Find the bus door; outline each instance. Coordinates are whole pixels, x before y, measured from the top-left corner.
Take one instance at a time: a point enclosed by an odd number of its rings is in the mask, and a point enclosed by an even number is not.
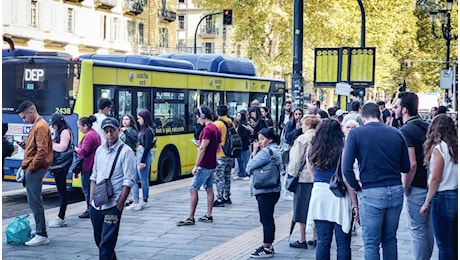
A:
[[[228,116],[232,118],[235,118],[237,113],[242,110],[248,110],[249,98],[249,93],[247,92],[227,92],[226,95],[226,104],[228,108]]]
[[[94,109],[94,113],[98,113],[98,100],[101,98],[107,98],[111,100],[114,105],[117,104],[115,99],[116,95],[115,96],[116,87],[114,86],[95,86],[94,93]],[[117,108],[112,108],[108,115],[106,116],[118,118],[118,113]]]
[[[283,104],[284,102],[284,96],[281,94],[271,95],[271,103],[269,108],[271,112],[272,117],[274,124],[274,128],[275,134],[281,135],[279,127],[280,123],[279,120],[282,112],[283,114],[284,112]]]
[[[201,91],[201,104],[199,105],[203,105],[203,104],[211,109],[211,110],[216,111],[218,105],[226,105],[225,103],[224,96],[224,92],[208,91]]]
[[[121,124],[124,115],[130,115],[134,116],[135,119],[137,117],[136,116],[134,108],[134,99],[133,90],[121,89],[119,89],[118,94],[118,107],[118,119]]]

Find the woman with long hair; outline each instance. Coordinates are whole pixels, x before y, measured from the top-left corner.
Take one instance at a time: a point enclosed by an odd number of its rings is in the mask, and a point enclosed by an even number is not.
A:
[[[137,158],[138,168],[138,172],[135,176],[135,184],[140,180],[142,189],[142,193],[143,199],[141,203],[139,203],[139,188],[137,184],[133,185],[132,190],[131,190],[134,198],[134,202],[126,209],[141,210],[144,208],[148,207],[149,189],[149,180],[150,166],[153,160],[154,156],[152,150],[154,148],[155,142],[154,138],[155,136],[151,113],[146,109],[141,109],[137,115],[137,120],[140,126],[138,138],[138,147],[136,152]]]
[[[425,201],[420,210],[421,215],[431,214],[431,218],[433,230],[439,251],[439,259],[458,259],[458,156],[458,136],[454,121],[448,116],[444,114],[440,114],[433,119],[430,124],[426,135],[426,139],[423,146],[425,156],[424,161],[424,165],[428,167],[428,180],[429,184],[428,191]]]
[[[247,111],[241,110],[236,116],[234,122],[237,131],[241,138],[242,142],[242,150],[241,154],[237,157],[238,167],[238,172],[234,174],[233,179],[237,180],[238,179],[249,179],[248,175],[246,172],[246,166],[248,162],[250,153],[249,147],[250,141],[249,143],[250,137],[249,124],[246,118]]]
[[[265,122],[268,128],[274,128],[274,124],[269,110],[267,107],[263,106],[264,107],[260,107],[260,110],[262,118]]]
[[[87,210],[80,215],[79,214],[79,218],[89,218],[89,214],[88,210],[90,201],[90,179],[94,162],[95,152],[97,148],[101,145],[101,139],[99,133],[93,129],[93,125],[97,120],[93,114],[88,117],[81,117],[78,121],[78,128],[84,135],[78,147],[75,148],[78,157],[84,158],[82,165],[81,180],[83,193],[84,193],[87,206]],[[74,178],[78,178],[78,174],[75,174]]]
[[[251,128],[249,129],[251,132],[251,143],[257,140],[258,135],[259,131],[263,129],[264,128],[268,128],[268,126],[262,115],[258,106],[251,106],[248,111],[249,113],[249,120]]]
[[[354,216],[358,218],[357,202],[357,198],[355,193],[349,185],[345,182],[348,192],[344,197],[337,197],[331,192],[329,183],[332,176],[340,167],[340,160],[344,143],[344,135],[341,129],[340,123],[334,119],[327,119],[321,123],[315,135],[312,139],[308,154],[308,164],[309,170],[313,175],[314,181],[308,213],[307,226],[310,229],[316,227],[317,236],[316,259],[330,259],[330,250],[333,234],[335,233],[337,248],[337,259],[351,259],[351,247],[350,249],[351,236],[352,210]],[[342,174],[339,170],[337,174]]]
[[[66,184],[67,174],[71,165],[70,163],[66,165],[62,165],[56,168],[51,167],[50,169],[51,173],[54,177],[59,197],[60,205],[59,209],[58,216],[49,222],[48,224],[50,228],[54,228],[67,226],[65,218],[65,214],[67,206],[67,188]],[[64,152],[68,150],[70,145],[72,145],[72,135],[70,127],[65,120],[63,115],[59,113],[55,113],[51,115],[50,124],[54,131],[53,140],[52,147],[53,145],[53,152],[58,153]]]
[[[132,115],[128,114],[127,114],[122,117],[122,125],[120,128],[119,136],[121,140],[122,141],[129,146],[130,146],[133,151],[136,152],[137,146],[138,136],[138,132],[137,128],[136,121]]]
[[[272,244],[275,237],[275,229],[274,212],[275,206],[279,199],[281,187],[279,185],[273,188],[257,189],[254,186],[254,178],[252,174],[252,171],[268,164],[271,162],[270,156],[272,151],[274,163],[280,165],[281,163],[281,157],[278,145],[273,141],[275,137],[273,129],[267,128],[263,128],[258,134],[258,142],[254,142],[254,148],[250,159],[245,170],[251,175],[250,179],[251,195],[255,195],[258,205],[260,220],[263,227],[263,244],[254,251],[250,256],[251,258],[272,257],[274,254],[274,250]]]

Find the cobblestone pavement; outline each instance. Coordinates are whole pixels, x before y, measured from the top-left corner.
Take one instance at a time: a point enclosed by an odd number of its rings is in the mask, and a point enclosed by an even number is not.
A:
[[[116,251],[118,259],[172,259],[176,260],[187,259],[248,259],[249,254],[262,243],[262,232],[255,198],[249,195],[248,181],[242,180],[232,180],[232,197],[233,204],[220,208],[213,208],[214,223],[202,223],[198,222],[192,226],[177,227],[176,222],[187,217],[189,208],[189,197],[188,188],[192,179],[184,179],[178,181],[152,186],[150,190],[150,207],[139,211],[124,210],[121,220],[121,226]],[[86,209],[83,201],[69,205],[67,212],[67,227],[59,228],[49,228],[48,232],[51,243],[45,246],[31,247],[10,245],[6,243],[5,228],[11,219],[4,219],[2,224],[3,230],[2,259],[32,259],[36,260],[47,259],[98,259],[98,251],[93,239],[91,223],[89,219],[79,219],[78,215]],[[315,259],[315,248],[297,249],[289,247],[289,230],[292,214],[292,201],[286,201],[280,200],[276,206],[275,214],[276,222],[275,254],[274,259]],[[412,259],[410,236],[407,232],[404,209],[403,211],[397,236],[398,240],[399,260]],[[352,237],[352,259],[363,259],[363,243],[358,231],[358,235]],[[202,216],[206,211],[206,192],[202,190],[199,193],[199,201],[195,218]],[[58,208],[46,209],[46,218],[48,222],[57,215]],[[336,258],[336,249],[334,241],[331,251],[332,259]],[[298,238],[298,226],[292,235],[291,242]],[[432,259],[436,259],[438,255],[436,245]],[[31,226],[34,231],[33,215],[30,214]],[[307,238],[312,237],[307,232]]]

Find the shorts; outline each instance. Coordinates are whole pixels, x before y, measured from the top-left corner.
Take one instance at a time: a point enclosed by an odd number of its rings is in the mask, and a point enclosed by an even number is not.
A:
[[[197,169],[196,173],[193,178],[192,185],[191,183],[190,189],[199,190],[202,185],[205,189],[208,188],[213,188],[214,176],[215,169],[208,169],[201,167],[197,167]]]

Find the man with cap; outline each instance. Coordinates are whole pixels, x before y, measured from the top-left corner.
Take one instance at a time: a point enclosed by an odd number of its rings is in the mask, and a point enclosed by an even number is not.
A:
[[[132,149],[119,139],[119,122],[116,118],[107,117],[101,123],[101,129],[106,142],[100,146],[96,151],[92,175],[90,177],[91,184],[90,193],[90,202],[91,206],[89,209],[90,216],[94,231],[94,238],[99,250],[99,259],[116,259],[115,248],[118,236],[120,225],[120,221],[125,201],[134,182],[134,173],[136,173],[136,158]],[[109,179],[113,188],[113,195],[106,203],[99,207],[96,207],[94,201],[94,192],[97,184],[106,179]],[[112,168],[114,173],[111,174]]]
[[[35,104],[29,101],[25,101],[21,103],[16,111],[25,123],[32,124],[26,141],[17,144],[24,149],[24,157],[21,166],[25,173],[25,185],[27,193],[27,198],[29,206],[33,213],[36,226],[36,230],[35,235],[32,239],[25,243],[26,246],[36,246],[49,244],[50,241],[47,234],[45,217],[41,192],[42,192],[42,180],[46,172],[52,163],[53,155],[51,132],[47,122],[38,114]]]

